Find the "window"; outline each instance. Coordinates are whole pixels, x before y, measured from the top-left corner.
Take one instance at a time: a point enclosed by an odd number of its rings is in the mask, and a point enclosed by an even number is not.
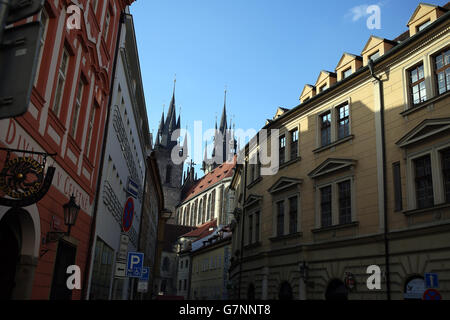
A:
[[[94,15],[97,11],[98,4],[98,0],[93,0],[92,5],[93,5],[94,13]]]
[[[368,59],[374,61],[380,57],[380,52],[379,50],[369,56]]]
[[[319,93],[324,91],[328,88],[327,84],[322,85],[319,89]]]
[[[182,280],[179,280],[179,285],[178,290],[181,291],[182,287]]]
[[[88,128],[86,146],[86,153],[89,157],[90,146],[91,148],[91,142],[92,138],[93,130],[94,125],[96,108],[93,106],[91,110],[91,111],[88,124]]]
[[[438,90],[438,94],[442,94],[450,90],[450,48],[447,48],[442,52],[437,55],[435,59],[435,68],[436,78]]]
[[[395,209],[395,211],[401,211],[403,207],[402,200],[401,178],[400,166],[399,162],[393,164],[393,169],[394,189]]]
[[[98,300],[106,300],[109,298],[109,294],[111,281],[112,271],[114,252],[106,243],[99,238],[98,237],[95,246],[95,254],[94,258],[92,279],[91,290],[91,299]]]
[[[104,40],[107,41],[108,39],[108,34],[110,25],[111,15],[108,7],[106,10],[106,14],[104,28]]]
[[[43,31],[41,35],[39,46],[39,50],[38,61],[34,84],[36,87],[39,76],[40,66],[42,61],[43,51],[45,43],[48,28],[49,20],[48,14],[47,14],[45,10],[41,10],[41,16],[40,20],[43,27]]]
[[[255,242],[259,242],[260,238],[259,230],[260,228],[260,213],[259,211],[254,214],[255,218]]]
[[[185,260],[185,268],[188,268],[189,264],[189,260]]]
[[[444,181],[443,180],[444,185],[445,201],[450,204],[450,148],[441,152],[442,160],[443,175]]]
[[[342,72],[342,78],[344,79],[348,77],[352,74],[352,70],[353,69],[350,68],[346,69],[346,70]]]
[[[286,137],[284,135],[279,138],[279,163],[282,164],[285,162],[285,153],[286,141]]]
[[[184,261],[180,260],[180,269],[184,268],[183,267],[183,262]]]
[[[281,236],[284,235],[284,201],[281,201],[277,203],[277,236]]]
[[[410,93],[412,100],[413,105],[419,104],[427,100],[426,94],[426,90],[423,64],[421,64],[409,71],[409,79],[410,83],[409,85],[410,89]]]
[[[347,103],[339,107],[338,108],[338,139],[342,139],[350,134],[349,127],[349,120],[350,122],[349,113],[349,107],[348,103]]]
[[[431,164],[431,159],[429,154],[420,158],[414,160],[415,172],[416,198],[417,204],[417,208],[424,208],[433,206],[434,202],[433,193],[432,177]]]
[[[422,24],[417,27],[417,32],[419,32],[426,28],[427,26],[431,24],[431,20],[430,20],[426,21],[426,22]]]
[[[69,55],[66,49],[64,49],[63,52],[60,65],[58,72],[57,84],[55,92],[55,98],[52,110],[57,115],[59,115],[60,108],[61,106],[64,89],[67,73],[69,61]]]
[[[251,244],[253,241],[253,215],[251,215],[249,216],[249,220],[248,224],[249,222],[248,239],[248,244]]]
[[[324,227],[331,226],[332,222],[332,209],[331,211],[332,205],[332,190],[331,186],[327,186],[320,189],[321,202],[320,206],[321,208],[321,226]]]
[[[339,223],[342,224],[346,224],[351,222],[351,193],[350,180],[349,180],[339,183],[338,182],[339,198]]]
[[[297,207],[298,209],[298,198],[296,197],[294,197],[289,199],[289,233],[292,234],[297,232],[298,216]]]
[[[84,87],[84,84],[82,80],[80,80],[75,104],[73,114],[71,129],[70,133],[73,138],[77,137],[76,136],[77,129],[80,111],[81,109],[82,100]]]
[[[297,129],[290,131],[291,135],[291,139],[290,153],[290,159],[296,159],[298,155],[298,129]]]
[[[187,289],[187,281],[188,280],[184,279],[184,291],[188,290]]]
[[[323,146],[327,145],[331,143],[331,113],[330,111],[320,116],[321,128],[321,145]]]

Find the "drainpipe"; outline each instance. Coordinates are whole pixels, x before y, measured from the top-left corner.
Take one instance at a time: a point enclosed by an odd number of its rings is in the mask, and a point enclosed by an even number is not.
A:
[[[368,64],[371,75],[374,79],[378,81],[379,86],[380,106],[381,129],[382,151],[383,173],[383,198],[384,208],[383,212],[384,216],[384,242],[385,254],[386,276],[387,296],[387,300],[391,300],[390,275],[389,245],[388,232],[389,232],[388,227],[387,197],[387,193],[386,170],[386,149],[385,132],[384,109],[383,81],[375,75],[374,69],[374,65],[373,60],[369,59],[369,63]]]
[[[247,181],[247,174],[248,160],[246,155],[244,163],[244,182],[243,201],[244,201],[243,205],[241,218],[242,220],[241,241],[240,263],[239,279],[238,300],[242,299],[241,298],[241,294],[242,274],[242,269],[243,257],[244,245],[245,215],[245,203],[246,199]]]
[[[93,246],[95,239],[96,221],[99,202],[101,182],[104,160],[106,149],[106,145],[109,129],[110,112],[112,107],[112,96],[116,73],[116,68],[119,51],[121,37],[122,27],[125,22],[124,17],[124,12],[122,12],[119,21],[119,27],[117,40],[116,45],[116,50],[115,54],[111,80],[110,89],[109,99],[106,117],[104,137],[103,138],[102,147],[98,177],[96,189],[95,204],[92,219],[91,229],[89,242],[87,259],[85,267],[84,275],[85,275],[81,298],[87,300],[88,288],[90,276],[89,277],[90,270],[90,266],[92,259]]]

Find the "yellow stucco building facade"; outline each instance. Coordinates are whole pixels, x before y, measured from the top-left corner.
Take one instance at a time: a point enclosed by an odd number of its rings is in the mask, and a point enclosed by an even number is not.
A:
[[[234,227],[230,273],[231,298],[267,299],[420,299],[427,287],[435,287],[444,299],[450,299],[450,17],[447,7],[420,4],[412,15],[406,32],[393,41],[372,36],[365,45],[360,56],[344,53],[334,71],[321,71],[314,85],[306,85],[301,94],[299,106],[289,110],[280,108],[263,129],[279,136],[276,148],[263,139],[257,145],[248,144],[245,150],[246,163],[236,170],[232,185],[236,192],[235,214],[237,222]],[[260,174],[266,163],[258,163],[262,146],[267,144],[272,156],[276,154],[280,161],[273,175]]]

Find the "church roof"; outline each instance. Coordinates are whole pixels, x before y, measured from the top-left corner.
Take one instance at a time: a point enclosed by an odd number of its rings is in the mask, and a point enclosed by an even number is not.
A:
[[[224,179],[232,176],[234,172],[233,170],[236,165],[236,157],[234,157],[233,163],[227,163],[229,162],[224,163],[213,170],[204,176],[191,187],[186,196],[182,201],[182,203],[191,199],[206,190],[210,187]]]
[[[215,229],[217,226],[217,220],[215,219],[212,221],[210,221],[203,224],[191,231],[187,233],[182,235],[182,237],[188,237],[203,238],[213,233]],[[209,229],[213,228],[213,230]]]

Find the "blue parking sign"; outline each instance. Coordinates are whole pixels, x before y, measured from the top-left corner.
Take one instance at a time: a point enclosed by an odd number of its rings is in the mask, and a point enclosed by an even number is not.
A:
[[[150,271],[149,267],[144,267],[142,270],[142,274],[140,278],[141,281],[148,281],[149,279],[149,269]]]
[[[144,254],[140,252],[128,252],[126,276],[128,277],[137,278],[141,278],[143,270]]]

